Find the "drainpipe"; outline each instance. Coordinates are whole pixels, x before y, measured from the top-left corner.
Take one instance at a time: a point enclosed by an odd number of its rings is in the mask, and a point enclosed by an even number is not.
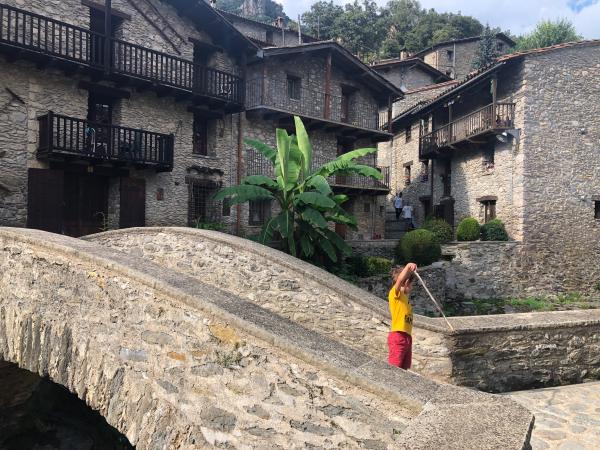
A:
[[[112,16],[112,0],[105,0],[105,46],[104,50],[105,66],[105,73],[108,74],[110,73],[111,53],[111,40],[110,42],[112,26],[111,22]]]
[[[435,159],[432,158],[430,161],[431,161],[431,181],[430,179],[431,187],[430,191],[431,193],[431,200],[430,204],[431,212],[430,210],[431,215],[433,215],[435,210],[434,205],[434,175],[435,177],[434,170],[434,165]]]
[[[242,115],[245,113],[241,112],[237,114],[238,118],[237,127],[237,164],[236,183],[238,186],[241,182],[242,176],[243,146],[243,122]],[[241,231],[241,212],[242,210],[240,202],[236,206],[236,235],[240,237]]]

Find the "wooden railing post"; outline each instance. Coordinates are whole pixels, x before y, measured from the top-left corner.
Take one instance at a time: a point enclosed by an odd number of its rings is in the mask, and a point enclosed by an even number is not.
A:
[[[104,50],[105,66],[105,73],[109,74],[111,70],[111,50],[112,46],[111,43],[112,25],[111,21],[112,17],[112,0],[105,0],[105,46]]]
[[[48,151],[51,151],[53,147],[53,140],[54,118],[54,112],[50,110],[48,113],[47,118],[47,127]]]
[[[328,120],[331,116],[331,82],[332,60],[332,54],[330,50],[327,55],[325,73],[325,80],[324,111],[324,118]]]

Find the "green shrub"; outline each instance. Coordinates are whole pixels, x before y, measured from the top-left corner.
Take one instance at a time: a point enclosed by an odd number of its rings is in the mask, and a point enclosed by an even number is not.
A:
[[[508,241],[509,238],[504,225],[500,219],[494,219],[485,224],[481,228],[481,241]]]
[[[481,234],[480,226],[477,220],[471,217],[468,217],[461,220],[457,228],[457,233],[456,233],[458,241],[475,241],[479,239]]]
[[[435,236],[440,244],[445,244],[453,240],[453,234],[452,227],[445,220],[438,218],[429,218],[424,221],[422,228],[431,231]]]
[[[440,244],[435,236],[431,231],[423,229],[417,229],[405,234],[399,242],[396,248],[396,254],[399,262],[413,262],[420,266],[426,266],[439,260],[441,256],[441,248]]]
[[[355,256],[347,258],[346,257],[347,273],[359,277],[367,277],[390,272],[393,264],[392,260],[386,258],[369,256]]]
[[[200,229],[208,230],[221,231],[225,230],[225,225],[221,223],[215,222],[201,222],[199,221],[195,224],[195,228]]]

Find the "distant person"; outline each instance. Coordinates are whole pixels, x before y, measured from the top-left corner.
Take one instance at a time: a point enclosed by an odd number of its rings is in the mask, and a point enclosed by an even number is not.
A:
[[[394,283],[388,295],[389,307],[391,318],[391,327],[388,336],[388,347],[389,351],[388,360],[389,364],[407,370],[411,367],[412,361],[412,328],[413,320],[412,307],[409,301],[409,297],[412,290],[414,273],[417,269],[417,265],[413,263],[409,263],[401,271],[399,267],[392,272]]]
[[[410,229],[414,229],[413,216],[413,207],[407,202],[403,205],[402,211],[402,215],[406,224],[407,229],[412,230]]]
[[[396,221],[399,221],[402,212],[403,204],[402,197],[402,193],[398,192],[393,199],[393,205],[395,209]]]

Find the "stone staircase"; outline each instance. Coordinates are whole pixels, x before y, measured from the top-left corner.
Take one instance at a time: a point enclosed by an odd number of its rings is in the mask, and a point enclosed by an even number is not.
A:
[[[404,220],[401,217],[399,221],[396,221],[395,212],[394,208],[386,208],[385,225],[385,239],[400,239],[406,231],[406,228]]]

